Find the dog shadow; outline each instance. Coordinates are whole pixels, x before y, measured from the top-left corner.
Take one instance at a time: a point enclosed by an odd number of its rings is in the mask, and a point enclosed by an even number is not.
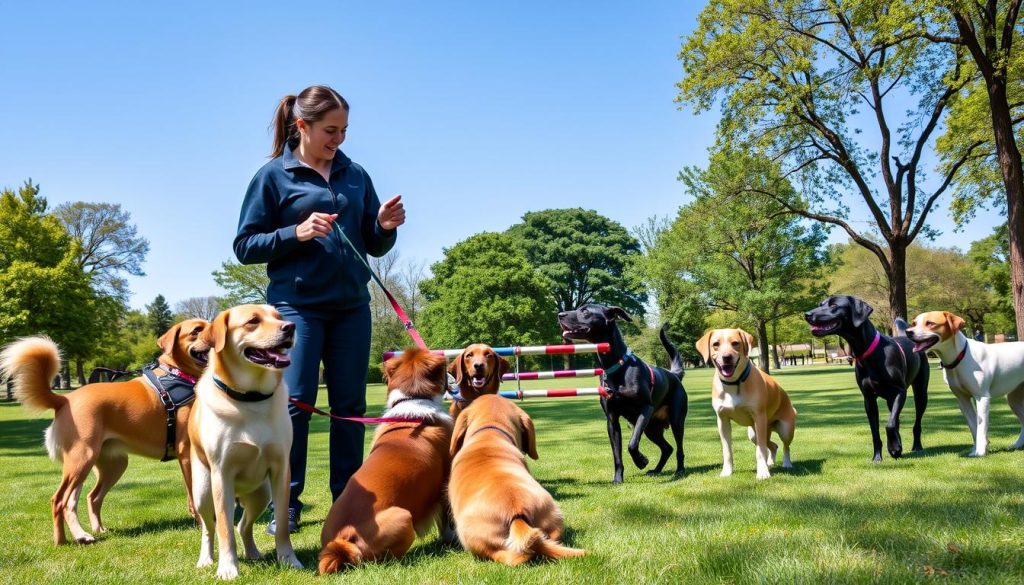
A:
[[[121,537],[138,537],[153,533],[159,533],[169,531],[195,529],[199,526],[196,520],[186,514],[185,516],[170,518],[165,518],[157,520],[148,520],[142,523],[132,527],[122,528],[108,528],[108,532],[101,536],[114,535]]]
[[[809,459],[793,461],[793,467],[787,470],[781,466],[781,461],[777,461],[775,466],[771,468],[772,475],[791,475],[795,476],[816,475],[822,474],[825,461],[824,459]]]

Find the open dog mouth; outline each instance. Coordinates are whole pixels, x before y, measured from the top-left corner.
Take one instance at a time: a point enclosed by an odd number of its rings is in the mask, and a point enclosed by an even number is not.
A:
[[[199,365],[205,367],[208,363],[208,358],[209,348],[201,351],[196,349],[190,348],[189,353],[190,357]]]
[[[913,350],[915,352],[924,352],[930,349],[940,341],[939,336],[934,334],[922,337],[920,336],[915,336],[912,339],[915,343]]]
[[[287,355],[287,351],[291,348],[291,343],[290,342],[271,348],[247,347],[243,353],[247,360],[258,365],[276,369],[281,369],[289,366],[291,362],[291,358]]]
[[[838,329],[840,325],[840,320],[837,319],[815,323],[813,322],[810,323],[811,331],[812,335],[819,336],[827,335]]]
[[[559,324],[562,331],[562,337],[565,339],[584,339],[586,335],[590,333],[590,328],[585,326],[572,327],[560,322]]]
[[[722,377],[731,378],[735,374],[736,368],[736,364],[732,363],[727,364],[723,363],[715,363]]]
[[[474,374],[471,378],[471,385],[475,388],[479,389],[484,387],[487,378],[485,374],[480,373]]]

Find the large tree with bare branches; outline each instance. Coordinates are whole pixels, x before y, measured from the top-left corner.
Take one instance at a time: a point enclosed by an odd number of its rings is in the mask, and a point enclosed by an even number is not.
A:
[[[931,147],[950,100],[970,81],[961,64],[967,57],[954,46],[926,39],[927,25],[916,2],[865,0],[711,0],[700,16],[699,27],[687,38],[679,56],[686,71],[677,100],[703,112],[721,103],[717,150],[749,151],[769,157],[783,166],[783,178],[799,183],[806,205],[775,199],[795,214],[841,227],[858,244],[871,251],[883,267],[888,281],[892,317],[906,317],[906,249],[920,235],[932,236],[927,219],[959,170],[980,145],[969,146],[927,181],[926,151]],[[869,231],[858,228],[850,216],[852,207],[868,217]],[[772,198],[773,188],[760,193]]]

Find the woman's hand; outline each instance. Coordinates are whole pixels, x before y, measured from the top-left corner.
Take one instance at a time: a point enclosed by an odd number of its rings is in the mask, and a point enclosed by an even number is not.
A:
[[[330,214],[315,212],[308,218],[296,227],[296,235],[298,240],[303,242],[308,241],[316,237],[322,237],[326,236],[331,232],[333,221],[337,218],[337,214]]]
[[[386,230],[394,229],[405,223],[405,212],[403,204],[401,202],[401,195],[396,195],[381,206],[379,211],[377,220],[381,227]]]

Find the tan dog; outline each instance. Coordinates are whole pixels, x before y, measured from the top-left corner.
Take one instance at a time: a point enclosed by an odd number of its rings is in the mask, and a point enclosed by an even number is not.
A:
[[[747,356],[754,343],[754,337],[741,329],[716,329],[706,333],[696,344],[697,349],[706,362],[712,363],[717,371],[712,382],[712,403],[717,415],[718,427],[723,449],[723,462],[722,477],[728,477],[733,473],[732,421],[748,427],[748,438],[756,444],[755,455],[758,480],[770,478],[769,467],[773,465],[778,446],[768,438],[773,429],[783,442],[783,468],[791,469],[790,446],[795,430],[797,413],[786,393],[771,376],[754,367]]]
[[[449,366],[449,371],[454,377],[460,395],[457,399],[452,401],[449,411],[453,417],[457,417],[461,411],[478,397],[487,394],[497,394],[502,380],[502,376],[510,370],[510,364],[506,359],[500,356],[487,344],[478,343],[467,346],[452,362]]]
[[[459,539],[465,548],[476,556],[515,566],[539,556],[555,559],[585,555],[585,551],[566,547],[559,543],[563,530],[563,517],[555,501],[530,473],[526,465],[524,453],[537,460],[536,440],[533,422],[528,415],[512,402],[497,395],[485,395],[477,398],[457,419],[451,445],[453,459],[448,491]]]
[[[253,524],[272,498],[277,526],[286,526],[289,485],[288,461],[292,438],[287,392],[281,371],[291,363],[285,352],[293,345],[295,325],[282,319],[277,310],[268,305],[241,305],[220,313],[207,331],[206,338],[212,347],[209,366],[196,385],[196,399],[189,425],[194,492],[202,525],[201,548],[197,568],[212,565],[212,530],[216,527],[219,549],[217,576],[222,579],[234,579],[238,574],[236,544],[232,520],[236,497],[245,510],[238,527],[247,560],[259,559],[260,555],[253,539]],[[278,530],[275,537],[277,559],[297,568],[302,567],[293,550],[288,530]]]
[[[126,470],[129,452],[158,460],[175,454],[183,474],[189,511],[195,514],[192,496],[187,425],[191,404],[182,404],[176,411],[176,433],[173,447],[168,454],[167,411],[154,389],[141,377],[125,382],[95,383],[84,386],[67,395],[52,393],[50,383],[60,369],[60,354],[57,345],[45,336],[23,338],[6,347],[0,355],[0,378],[8,377],[15,382],[15,397],[30,411],[55,410],[54,421],[45,433],[45,443],[51,459],[63,462],[62,480],[51,501],[55,544],[66,544],[65,522],[77,543],[94,543],[95,537],[83,529],[78,520],[77,505],[82,486],[91,469],[96,469],[97,483],[87,497],[91,528],[94,533],[106,532],[101,517],[101,507],[105,496]],[[199,376],[206,362],[207,344],[201,335],[210,323],[200,319],[190,319],[177,324],[159,338],[158,343],[163,352],[158,361],[165,367],[176,368],[194,379]]]
[[[1011,409],[1019,419],[1022,430],[1016,441],[1008,449],[1013,450],[1024,448],[1024,342],[988,344],[970,339],[963,334],[964,319],[945,310],[921,313],[913,320],[913,326],[907,329],[907,336],[915,343],[915,352],[935,351],[939,357],[945,380],[956,398],[974,439],[974,447],[969,456],[983,456],[987,454],[990,400],[1005,395]],[[978,404],[976,411],[972,399]]]
[[[388,388],[387,409],[382,418],[410,419],[410,422],[389,422],[378,427],[368,456],[329,511],[321,533],[320,573],[330,573],[385,557],[400,558],[406,554],[418,534],[422,536],[436,522],[444,539],[454,542],[455,538],[444,502],[444,489],[450,468],[449,452],[453,423],[442,404],[447,382],[445,358],[414,347],[382,364]]]

